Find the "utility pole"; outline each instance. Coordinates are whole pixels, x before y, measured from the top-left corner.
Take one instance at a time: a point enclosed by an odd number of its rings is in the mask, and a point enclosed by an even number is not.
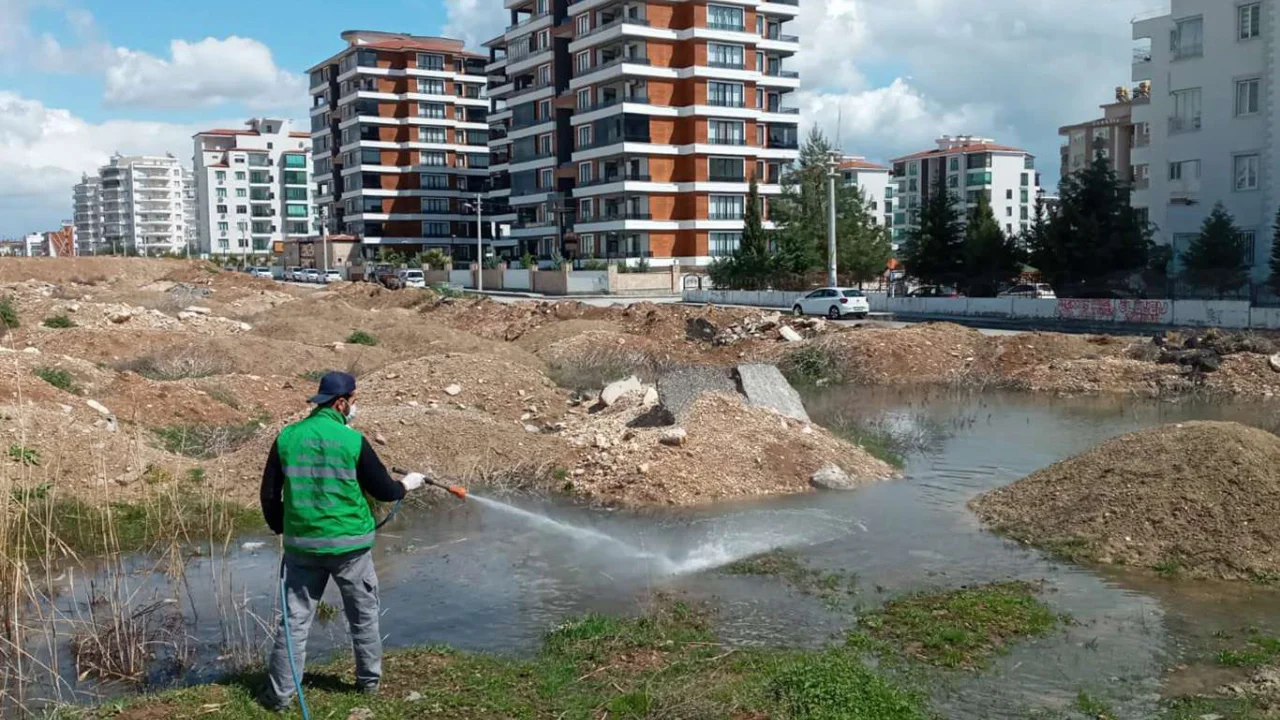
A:
[[[322,206],[319,208],[320,222],[320,236],[322,247],[323,266],[321,271],[327,271],[329,268],[328,251],[328,237],[327,224],[328,206]]]
[[[842,155],[837,151],[832,151],[827,157],[828,177],[828,287],[834,287],[838,286],[837,269],[836,209],[836,180]]]
[[[477,193],[475,202],[477,221],[477,256],[478,260],[477,279],[477,292],[483,292],[483,266],[484,262],[482,230],[483,225],[482,212],[482,203],[483,193]]]

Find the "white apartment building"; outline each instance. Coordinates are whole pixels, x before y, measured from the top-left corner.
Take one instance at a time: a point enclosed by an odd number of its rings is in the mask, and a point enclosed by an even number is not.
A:
[[[892,223],[892,201],[896,187],[890,183],[890,171],[888,167],[869,162],[862,156],[845,156],[838,169],[841,179],[845,185],[858,187],[862,192],[866,208],[878,225],[890,227]]]
[[[1279,49],[1275,42],[1280,14],[1280,1],[1172,0],[1171,11],[1140,16],[1133,21],[1132,36],[1139,44],[1134,50],[1133,79],[1150,88],[1149,102],[1133,105],[1133,121],[1149,127],[1150,143],[1132,150],[1135,185],[1131,203],[1146,213],[1154,228],[1156,242],[1172,245],[1176,264],[1216,202],[1222,202],[1250,242],[1250,257],[1256,278],[1266,277],[1273,217],[1280,202],[1280,183],[1275,171],[1280,160],[1275,139],[1280,126],[1280,112],[1274,107]]]
[[[969,136],[942,136],[934,149],[898,158],[893,161],[892,181],[896,183],[892,221],[892,242],[899,245],[917,225],[918,213],[941,176],[945,176],[945,187],[957,197],[966,214],[978,206],[980,194],[985,194],[999,223],[1007,234],[1014,235],[1028,228],[1034,216],[1034,204],[1040,188],[1040,178],[1035,169],[1035,156],[1023,149],[996,144],[994,140]]]
[[[82,255],[96,254],[103,249],[101,189],[101,180],[97,175],[82,175],[82,181],[73,187],[73,221],[76,233],[77,252]]]
[[[159,156],[128,156],[114,155],[109,164],[100,169],[102,220],[102,249],[106,252],[147,254],[181,253],[186,250],[186,230],[183,171],[177,159],[171,155]]]
[[[255,118],[246,122],[246,129],[216,129],[197,133],[194,137],[194,156],[195,196],[198,250],[202,254],[225,255],[256,255],[275,254],[285,239],[314,235],[310,133],[294,131],[290,120]]]

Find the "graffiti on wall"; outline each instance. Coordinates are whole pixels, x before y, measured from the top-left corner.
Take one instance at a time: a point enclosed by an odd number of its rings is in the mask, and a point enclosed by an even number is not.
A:
[[[1121,322],[1162,324],[1170,322],[1172,313],[1172,302],[1168,300],[1120,300],[1115,302],[1117,309],[1116,320]]]
[[[1098,321],[1113,322],[1116,318],[1116,311],[1113,301],[1108,299],[1064,298],[1057,300],[1057,317],[1062,319]]]
[[[1116,322],[1161,324],[1170,322],[1172,314],[1172,302],[1168,300],[1127,300],[1065,298],[1057,300],[1057,315],[1058,319]]]

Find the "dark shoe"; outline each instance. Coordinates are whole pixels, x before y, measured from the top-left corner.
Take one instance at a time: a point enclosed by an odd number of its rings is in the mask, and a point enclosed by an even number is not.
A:
[[[285,713],[290,709],[293,703],[291,698],[283,702],[273,697],[272,693],[268,692],[263,694],[259,698],[259,702],[264,708],[270,712],[279,713]]]
[[[379,692],[379,684],[376,683],[368,685],[360,686],[358,688],[359,693],[366,696],[376,696]]]

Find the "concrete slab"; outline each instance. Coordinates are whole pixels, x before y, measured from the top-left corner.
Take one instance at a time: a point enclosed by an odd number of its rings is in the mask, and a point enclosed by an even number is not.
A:
[[[700,367],[689,367],[671,371],[658,378],[657,387],[660,403],[668,415],[671,422],[678,422],[698,397],[709,392],[717,392],[733,396],[739,395],[737,386],[726,371],[714,368]]]
[[[737,366],[736,371],[741,388],[749,403],[754,406],[769,408],[787,417],[806,422],[810,421],[799,394],[788,382],[776,366],[765,364],[744,364]]]

